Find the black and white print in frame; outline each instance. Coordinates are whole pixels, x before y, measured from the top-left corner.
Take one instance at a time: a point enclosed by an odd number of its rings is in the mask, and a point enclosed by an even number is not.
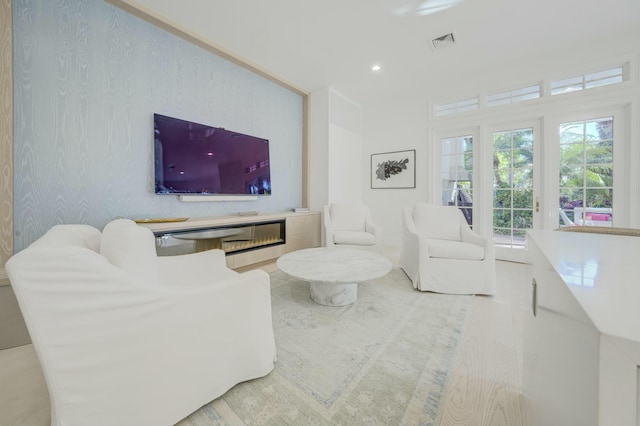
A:
[[[400,151],[374,154],[371,154],[371,189],[378,189],[415,188],[415,150]]]

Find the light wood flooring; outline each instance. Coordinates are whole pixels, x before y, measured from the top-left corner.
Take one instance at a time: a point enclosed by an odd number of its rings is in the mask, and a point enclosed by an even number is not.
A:
[[[524,285],[530,281],[531,269],[528,265],[497,261],[497,293],[494,297],[473,296],[472,308],[466,325],[465,334],[452,371],[444,404],[440,426],[524,426],[524,402],[521,389],[522,345],[522,303]],[[44,426],[50,424],[48,395],[44,380],[31,344],[0,351],[0,426]],[[274,263],[260,266],[269,272],[276,269]]]

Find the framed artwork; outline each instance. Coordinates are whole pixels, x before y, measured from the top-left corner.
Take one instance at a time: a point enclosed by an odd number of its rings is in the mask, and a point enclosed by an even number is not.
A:
[[[400,151],[374,154],[371,154],[371,189],[387,189],[410,188],[415,188],[415,150]]]

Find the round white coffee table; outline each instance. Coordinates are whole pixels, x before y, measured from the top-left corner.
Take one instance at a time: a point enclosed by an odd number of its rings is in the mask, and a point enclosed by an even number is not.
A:
[[[378,254],[364,250],[345,248],[330,248],[322,247],[295,251],[281,256],[277,261],[278,268],[288,275],[310,282],[310,292],[312,300],[319,304],[330,306],[344,306],[356,302],[358,283],[381,277],[389,272],[392,265],[390,260]]]

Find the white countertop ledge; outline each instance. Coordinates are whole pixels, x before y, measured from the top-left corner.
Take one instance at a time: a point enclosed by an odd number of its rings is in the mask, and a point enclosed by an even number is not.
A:
[[[640,237],[582,233],[570,233],[555,231],[543,231],[529,230],[527,239],[531,237],[587,314],[598,330],[602,333],[630,340],[636,342],[640,342]]]

